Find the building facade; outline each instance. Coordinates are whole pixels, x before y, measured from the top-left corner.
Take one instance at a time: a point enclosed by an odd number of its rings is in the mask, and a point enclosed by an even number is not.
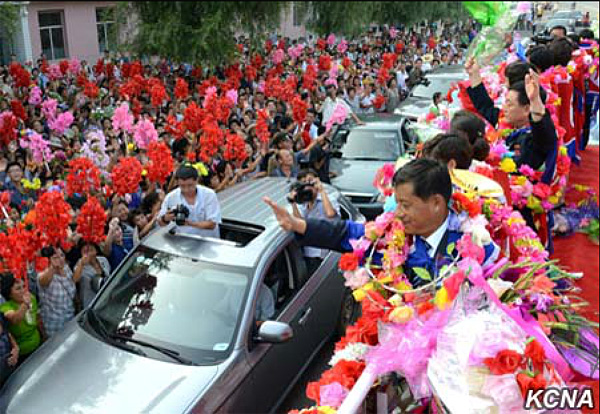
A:
[[[108,1],[90,2],[60,2],[32,1],[30,2],[15,2],[20,6],[19,20],[17,24],[17,29],[12,39],[4,39],[1,58],[5,64],[10,58],[13,53],[20,62],[34,61],[44,55],[50,61],[76,57],[82,60],[95,61],[100,57],[105,49],[113,49],[116,45],[115,2]]]
[[[115,20],[116,2],[110,1],[98,1],[94,2],[82,1],[24,1],[12,3],[19,6],[19,17],[16,30],[11,40],[0,30],[0,64],[8,64],[13,54],[18,62],[33,62],[44,55],[50,62],[74,57],[94,63],[103,53],[104,49],[114,51],[118,38]],[[281,22],[275,34],[292,39],[305,38],[310,34],[301,20],[294,3],[289,1],[289,6],[284,8],[281,15]],[[135,17],[133,16],[127,20],[127,33],[120,33],[121,37],[129,38],[130,33],[135,32]]]

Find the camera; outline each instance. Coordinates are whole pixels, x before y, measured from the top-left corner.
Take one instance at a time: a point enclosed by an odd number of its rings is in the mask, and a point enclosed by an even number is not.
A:
[[[189,216],[190,212],[188,208],[186,206],[182,205],[178,205],[178,206],[174,208],[171,212],[173,213],[175,217],[174,222],[175,220],[176,225],[181,226],[185,225],[186,220]]]
[[[314,186],[312,183],[307,183],[295,182],[290,186],[290,191],[295,191],[296,193],[295,198],[288,197],[288,201],[291,203],[294,202],[298,204],[303,204],[309,202],[313,200],[314,196],[313,190]]]
[[[541,45],[545,45],[553,41],[554,37],[548,34],[543,33],[533,36],[531,39],[534,44]]]

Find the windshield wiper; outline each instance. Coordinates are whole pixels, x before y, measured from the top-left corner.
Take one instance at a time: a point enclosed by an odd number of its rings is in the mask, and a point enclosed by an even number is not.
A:
[[[183,364],[188,365],[196,365],[194,362],[183,357],[181,357],[179,352],[153,344],[127,336],[115,333],[110,335],[110,338],[121,341],[126,342],[130,342],[146,347],[150,348],[170,357],[175,360]]]
[[[115,341],[113,337],[109,334],[105,324],[94,312],[91,308],[87,313],[90,316],[92,316],[97,326],[97,332],[103,337],[101,338],[109,339],[110,343],[120,348],[134,353],[141,356],[147,356],[141,349],[129,346],[121,342]]]
[[[348,160],[365,161],[387,161],[385,160],[380,158],[372,157],[346,157],[344,158]]]

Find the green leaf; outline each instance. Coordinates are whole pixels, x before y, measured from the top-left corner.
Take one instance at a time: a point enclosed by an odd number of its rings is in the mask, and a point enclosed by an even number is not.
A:
[[[449,243],[446,250],[448,256],[452,256],[455,249],[455,243]]]
[[[432,280],[432,278],[429,272],[424,268],[420,267],[415,267],[417,268],[413,268],[414,273],[423,280],[430,281]]]

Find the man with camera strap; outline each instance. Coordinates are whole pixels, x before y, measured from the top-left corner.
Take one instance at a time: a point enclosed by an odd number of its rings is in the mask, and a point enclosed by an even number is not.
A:
[[[182,232],[207,237],[220,238],[218,225],[221,221],[221,212],[216,193],[210,189],[197,184],[198,172],[193,166],[183,165],[177,170],[175,178],[179,187],[166,196],[159,213],[159,226],[165,226],[172,222],[176,224]]]
[[[312,218],[317,219],[334,220],[340,218],[339,210],[339,205],[334,201],[330,200],[324,187],[318,177],[318,173],[310,169],[303,170],[298,174],[297,181],[292,186],[291,191],[288,197],[288,201],[292,204],[294,216],[300,219],[305,219]],[[322,260],[327,254],[328,250],[311,247],[304,247],[303,250],[309,273],[310,275],[319,267]]]

